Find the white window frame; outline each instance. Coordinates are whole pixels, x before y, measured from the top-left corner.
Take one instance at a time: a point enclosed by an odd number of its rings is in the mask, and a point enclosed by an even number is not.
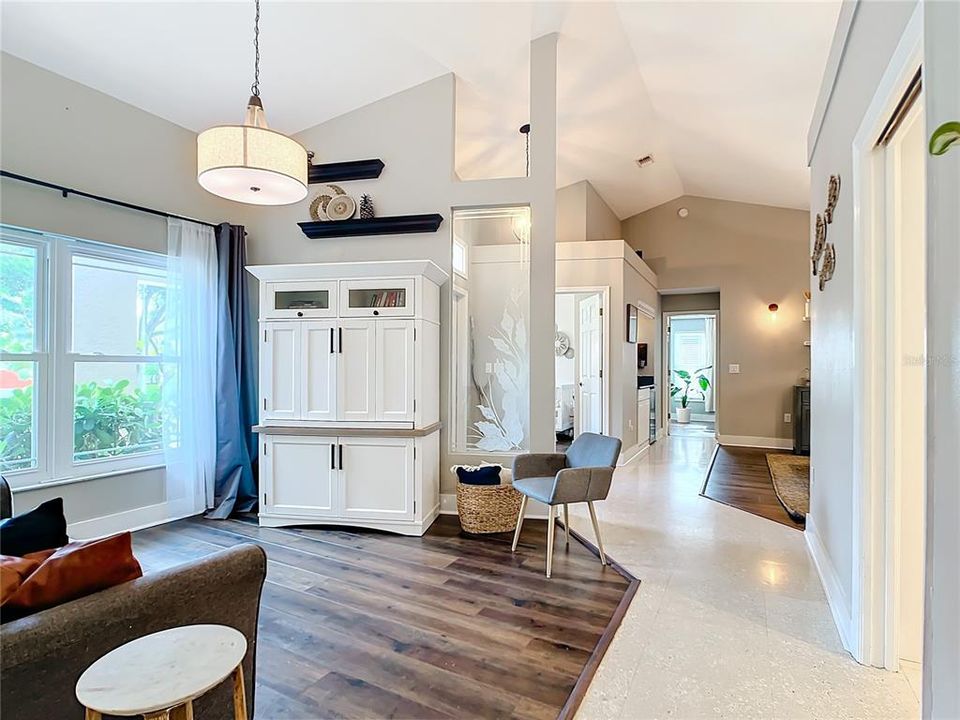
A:
[[[144,355],[112,355],[73,352],[72,336],[73,260],[77,256],[98,258],[166,270],[166,256],[154,252],[124,248],[53,234],[0,225],[4,241],[39,248],[44,262],[38,264],[37,301],[37,352],[30,354],[1,354],[2,360],[34,360],[37,364],[35,400],[37,467],[3,472],[13,488],[52,483],[56,484],[163,466],[164,449],[103,459],[74,461],[74,386],[75,364],[85,362],[171,363],[169,357]]]
[[[694,336],[698,335],[702,337],[702,345],[705,346],[706,342],[706,332],[702,330],[678,330],[674,332],[674,342],[677,346],[682,342],[681,337],[687,335]],[[689,399],[695,401],[701,401],[705,400],[705,395],[695,380],[690,386]],[[674,378],[673,383],[679,383],[679,378]],[[697,368],[695,367],[690,369],[691,375]],[[685,368],[681,368],[672,367],[672,370],[681,369]],[[704,350],[704,356],[707,351]]]

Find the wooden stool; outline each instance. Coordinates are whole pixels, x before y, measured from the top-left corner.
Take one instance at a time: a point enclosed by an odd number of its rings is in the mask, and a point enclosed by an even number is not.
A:
[[[103,714],[127,717],[142,716],[148,720],[193,720],[193,701],[217,686],[229,676],[233,676],[233,699],[235,720],[247,720],[246,700],[242,664],[247,648],[246,637],[236,629],[220,625],[192,625],[167,630],[139,638],[113,650],[92,664],[80,677],[76,686],[76,697],[86,710],[86,720],[99,720]]]

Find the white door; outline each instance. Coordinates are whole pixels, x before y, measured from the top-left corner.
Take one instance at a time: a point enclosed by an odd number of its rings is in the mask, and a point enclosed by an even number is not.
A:
[[[376,325],[376,419],[380,421],[414,421],[414,402],[416,370],[414,364],[414,329],[415,325],[413,320],[377,320]]]
[[[281,436],[267,436],[262,442],[262,456],[260,460],[260,473],[264,496],[264,512],[271,515],[324,516],[335,515],[338,507],[338,472],[336,468],[336,438]]]
[[[298,324],[301,328],[301,418],[305,420],[320,421],[332,421],[337,419],[337,382],[336,321],[302,321]]]
[[[598,293],[582,298],[578,298],[579,341],[578,354],[578,395],[575,421],[577,434],[585,432],[601,433],[603,429],[602,353],[603,339],[601,308],[601,297]]]
[[[298,322],[267,322],[260,324],[264,339],[261,344],[260,371],[261,403],[260,414],[261,422],[269,420],[290,420],[299,418],[300,408],[300,398],[298,386],[300,355],[300,335]]]
[[[414,463],[414,438],[385,438],[341,437],[340,441],[342,450],[340,495],[342,516],[369,519],[394,520],[412,520],[414,516],[414,494],[415,486]]]
[[[371,320],[340,320],[337,336],[338,352],[338,419],[348,421],[370,422],[376,420],[376,323]]]

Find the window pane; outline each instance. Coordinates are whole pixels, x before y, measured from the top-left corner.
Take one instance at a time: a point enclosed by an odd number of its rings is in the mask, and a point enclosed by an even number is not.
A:
[[[37,277],[38,253],[36,248],[3,241],[0,245],[0,352],[11,353],[28,353],[35,351],[36,325]]]
[[[36,362],[0,362],[0,471],[10,471],[37,467],[35,440],[36,436],[36,420],[34,382],[36,375]]]
[[[162,354],[165,323],[166,282],[164,269],[76,254],[73,259],[72,298],[73,326],[73,352],[91,354],[157,356]]]
[[[518,453],[528,450],[529,430],[529,394],[528,315],[530,210],[526,207],[454,211],[452,242],[464,244],[466,269],[452,291],[451,333],[454,347],[450,357],[453,412],[451,439],[453,452]]]
[[[160,363],[107,363],[87,362],[75,364],[74,413],[74,461],[78,462],[132,454],[159,451],[162,447],[164,413],[162,391],[166,372]]]

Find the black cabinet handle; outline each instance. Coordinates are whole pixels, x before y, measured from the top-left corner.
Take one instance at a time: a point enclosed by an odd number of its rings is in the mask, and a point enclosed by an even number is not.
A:
[[[297,314],[298,317],[303,317],[303,313],[302,311],[298,311]]]
[[[379,315],[379,310],[374,310],[372,314],[376,316]]]
[[[342,337],[342,327],[341,327],[339,328],[338,329],[338,353],[342,353],[343,342]]]
[[[330,353],[333,354],[334,352],[334,329],[332,326],[330,329]]]
[[[335,454],[335,445],[331,443],[330,448],[330,457],[331,469],[336,469]]]
[[[339,446],[339,469],[343,471],[343,446],[341,443]]]

